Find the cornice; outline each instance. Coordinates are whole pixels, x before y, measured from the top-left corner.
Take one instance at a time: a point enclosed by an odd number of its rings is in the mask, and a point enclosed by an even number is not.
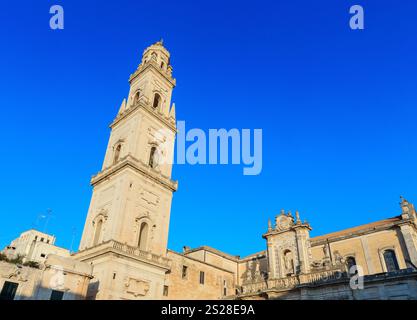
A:
[[[389,230],[398,227],[405,224],[409,224],[414,225],[410,219],[402,220],[386,224],[381,226],[373,227],[361,230],[355,231],[351,233],[343,235],[335,236],[327,238],[316,240],[313,238],[310,239],[311,242],[311,246],[316,246],[324,244],[329,243],[345,240],[352,238],[358,237],[374,233]]]
[[[138,103],[132,106],[123,112],[117,115],[117,116],[114,120],[109,126],[112,129],[123,120],[134,114],[134,112],[140,109],[144,110],[152,117],[161,122],[168,128],[174,132],[176,135],[177,131],[175,121],[173,122],[168,119],[170,118],[164,118],[163,115],[156,110],[150,106],[150,104],[143,101],[139,101]]]
[[[283,230],[272,229],[261,236],[265,239],[269,236],[281,234],[291,232],[291,231],[296,232],[296,229],[303,228],[307,228],[310,232],[312,229],[310,225],[305,223],[296,223],[292,225],[287,229]]]
[[[170,270],[171,266],[171,260],[165,257],[156,255],[149,252],[143,251],[136,247],[129,246],[114,240],[110,240],[100,244],[97,246],[85,249],[74,254],[73,256],[76,260],[85,262],[101,256],[112,254],[122,256],[145,263],[153,265],[165,270]]]
[[[142,63],[134,73],[130,75],[129,79],[129,83],[130,83],[135,79],[138,77],[148,69],[153,69],[159,73],[161,75],[174,87],[176,86],[176,79],[172,77],[170,73],[166,72],[162,72],[157,63],[151,60],[152,61],[148,61],[144,66]]]
[[[142,175],[172,192],[176,191],[178,187],[178,182],[174,181],[158,172],[154,169],[146,165],[141,161],[137,159],[130,155],[127,155],[114,165],[100,172],[96,175],[92,177],[91,181],[91,185],[94,187],[126,168],[130,168]]]

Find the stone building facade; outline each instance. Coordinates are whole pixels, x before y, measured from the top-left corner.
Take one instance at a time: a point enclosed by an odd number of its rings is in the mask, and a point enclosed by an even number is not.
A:
[[[93,192],[79,249],[70,257],[85,279],[79,287],[71,289],[80,297],[88,299],[345,299],[417,299],[417,216],[414,206],[402,197],[400,213],[392,218],[317,237],[310,237],[311,225],[306,221],[302,221],[299,213],[282,212],[269,222],[263,237],[266,243],[266,250],[242,258],[205,246],[193,249],[187,247],[180,253],[168,249],[167,245],[172,197],[179,184],[171,178],[174,143],[177,131],[176,124],[175,105],[170,102],[176,82],[173,76],[169,53],[160,41],[147,48],[137,69],[129,78],[130,90],[110,127],[111,132],[102,168],[92,179]],[[35,294],[35,298],[47,297]],[[88,282],[88,289],[83,285]]]

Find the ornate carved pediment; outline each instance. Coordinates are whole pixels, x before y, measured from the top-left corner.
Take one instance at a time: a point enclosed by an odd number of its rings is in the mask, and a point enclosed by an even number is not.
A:
[[[150,288],[150,284],[148,281],[137,279],[131,278],[127,278],[125,282],[126,292],[127,293],[133,295],[134,297],[145,296],[146,296]]]
[[[16,265],[12,271],[2,275],[4,277],[8,279],[13,279],[17,281],[25,282],[28,281],[28,276],[27,271],[23,271],[21,267],[17,266]]]
[[[276,217],[276,229],[279,231],[284,231],[290,229],[290,227],[294,224],[294,220],[292,216],[282,215],[280,215]]]
[[[93,225],[95,225],[97,221],[102,220],[103,222],[107,220],[108,216],[108,210],[105,208],[101,208],[103,209],[100,209],[98,213],[95,217],[93,221]]]

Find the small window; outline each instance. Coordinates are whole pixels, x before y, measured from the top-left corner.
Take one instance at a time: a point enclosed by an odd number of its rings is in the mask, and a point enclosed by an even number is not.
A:
[[[169,291],[169,287],[165,285],[164,284],[163,291],[163,296],[168,296]]]
[[[187,279],[188,275],[188,268],[187,266],[183,266],[182,269],[182,279]]]
[[[157,158],[156,160],[157,154],[157,149],[154,145],[151,149],[150,154],[149,161],[149,165],[151,168],[155,168],[157,165]]]
[[[47,244],[51,243],[50,242],[49,238],[47,241]]]
[[[387,271],[387,272],[391,272],[399,270],[399,267],[397,259],[394,250],[386,250],[383,255]]]
[[[51,297],[50,295],[50,300],[63,300],[64,292],[56,290],[52,290]]]
[[[226,296],[227,296],[227,283],[225,279],[223,282],[223,295]]]
[[[356,261],[354,257],[349,257],[346,259],[346,263],[348,270],[349,273],[351,269],[354,266],[356,266]]]
[[[161,68],[163,69],[165,65],[163,61],[161,63]]]
[[[199,282],[200,284],[204,285],[205,281],[205,273],[202,271],[200,271],[200,275]]]
[[[46,256],[47,255],[43,253],[39,255],[41,256],[39,257],[45,258]]]
[[[103,221],[101,218],[99,221],[98,219],[95,229],[94,239],[93,242],[93,246],[95,246],[99,243],[101,235],[103,225]]]
[[[116,278],[116,273],[113,273],[113,280],[117,279]]]
[[[153,108],[155,109],[159,107],[161,100],[161,96],[157,93],[155,93],[153,104]]]
[[[0,295],[0,300],[14,300],[15,295],[18,287],[18,283],[11,282],[7,281],[5,281],[2,289]]]
[[[135,93],[134,98],[134,104],[136,105],[139,101],[140,96],[140,92],[139,90]]]
[[[42,239],[39,241],[44,242],[44,238],[40,238]]]
[[[118,162],[118,159],[119,161],[122,145],[120,144],[118,144],[115,150],[114,157],[114,163]]]
[[[147,223],[145,222],[143,222],[140,227],[138,243],[138,246],[140,250],[145,251],[147,250],[147,246],[148,234],[149,227]]]

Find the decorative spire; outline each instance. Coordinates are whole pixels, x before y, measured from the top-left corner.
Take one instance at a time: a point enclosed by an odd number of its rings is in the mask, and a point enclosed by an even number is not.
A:
[[[289,215],[287,216],[292,218],[293,217],[291,211],[292,210],[289,210],[287,215]]]
[[[296,212],[296,222],[297,224],[301,224],[301,221],[298,209]]]
[[[283,209],[281,209],[281,215],[285,215],[285,210]]]
[[[408,218],[415,217],[416,215],[415,209],[413,204],[409,202],[402,196],[400,196],[401,201],[400,204],[402,212],[402,217],[406,219]]]
[[[120,106],[118,114],[120,114],[125,111],[126,107],[126,99],[123,99],[121,106]]]
[[[170,113],[169,114],[169,118],[175,122],[176,116],[175,103],[173,103],[171,107]]]
[[[268,232],[272,231],[272,224],[271,219],[268,219]]]

